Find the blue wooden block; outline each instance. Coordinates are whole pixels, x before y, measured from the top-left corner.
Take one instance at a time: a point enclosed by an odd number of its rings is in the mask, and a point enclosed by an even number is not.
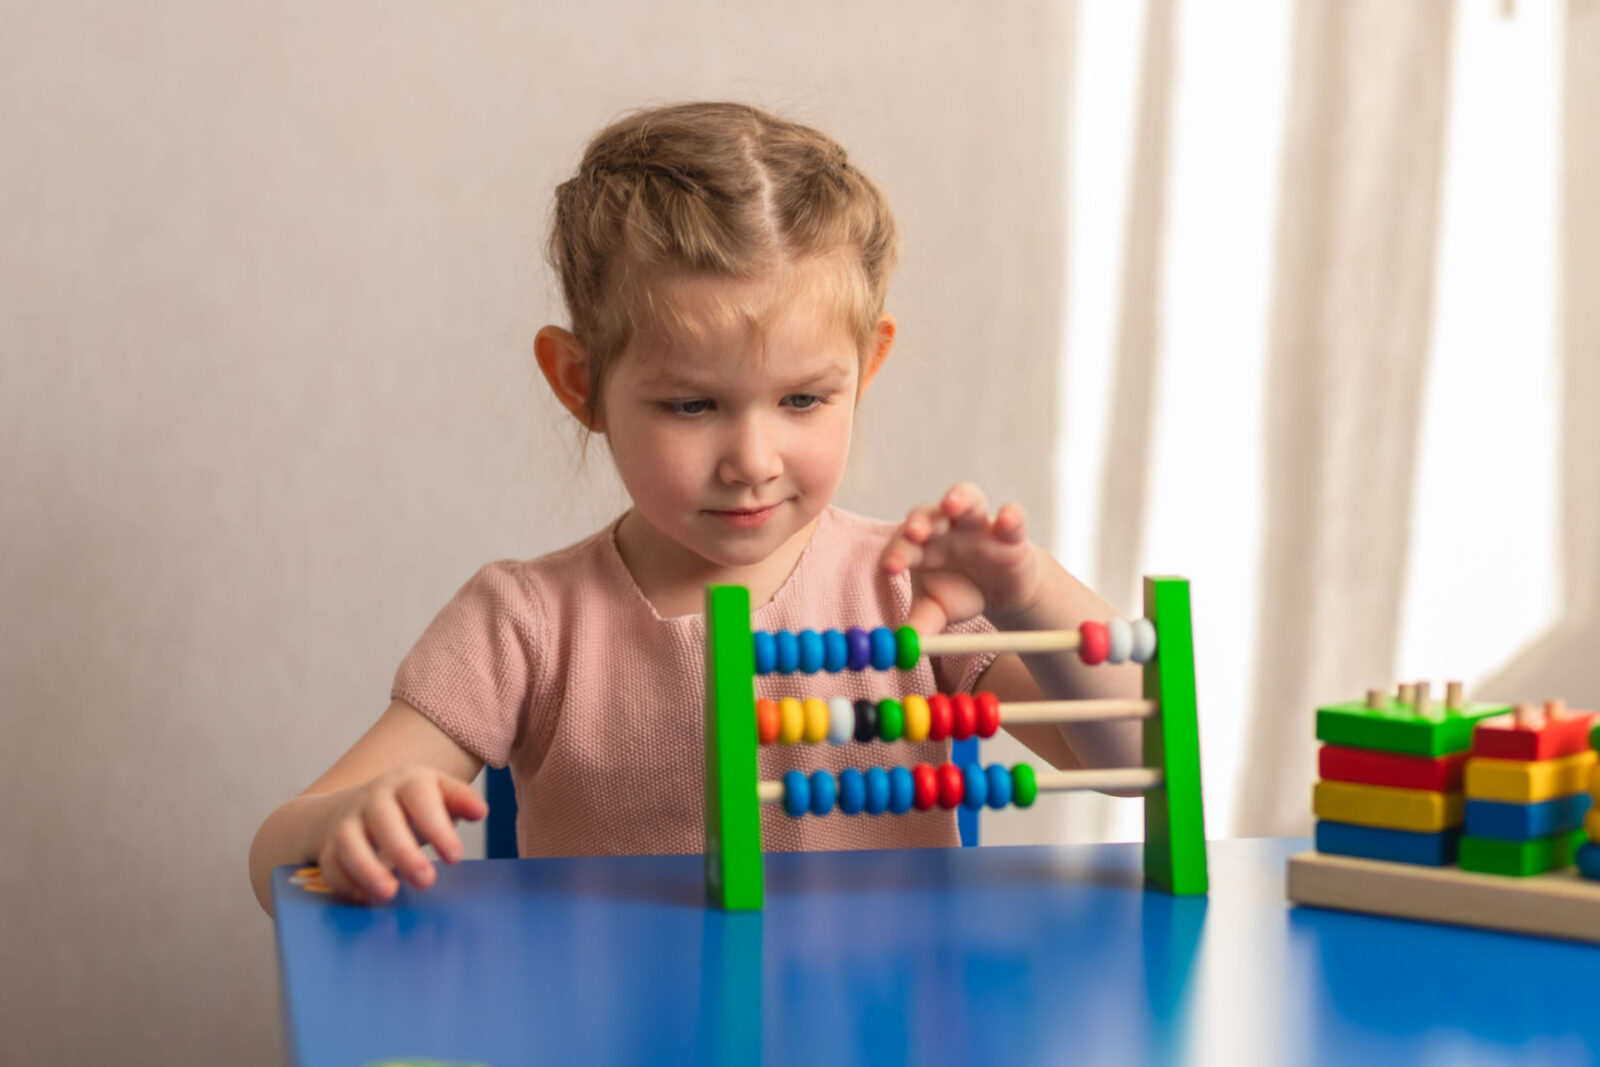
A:
[[[1485,800],[1467,799],[1465,806],[1465,833],[1471,836],[1516,841],[1525,841],[1565,833],[1579,828],[1592,803],[1591,797],[1585,793],[1576,793],[1533,804],[1520,804]]]
[[[1575,862],[1580,873],[1586,878],[1600,880],[1600,846],[1591,841],[1579,847],[1576,853]]]
[[[1394,862],[1434,866],[1453,865],[1457,858],[1460,828],[1453,828],[1442,832],[1428,833],[1362,826],[1325,820],[1316,822],[1315,847],[1319,852]]]

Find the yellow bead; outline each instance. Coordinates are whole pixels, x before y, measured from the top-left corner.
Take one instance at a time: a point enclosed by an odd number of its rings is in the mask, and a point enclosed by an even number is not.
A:
[[[920,742],[926,740],[929,734],[931,717],[930,706],[924,697],[917,695],[909,695],[903,699],[904,728],[903,739],[909,742]]]
[[[779,699],[780,726],[778,740],[781,744],[794,744],[800,740],[804,731],[804,712],[800,701],[792,696]]]
[[[804,717],[804,740],[809,743],[819,743],[827,738],[830,721],[830,711],[825,700],[817,697],[805,698],[803,703]]]

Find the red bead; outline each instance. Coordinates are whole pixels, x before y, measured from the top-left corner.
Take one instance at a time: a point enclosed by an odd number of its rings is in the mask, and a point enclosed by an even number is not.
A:
[[[1081,642],[1079,650],[1082,662],[1089,665],[1097,665],[1105,661],[1109,650],[1110,643],[1108,627],[1102,622],[1086,621],[1080,625]]]
[[[944,809],[954,809],[960,805],[964,795],[964,775],[961,768],[952,763],[945,763],[938,768],[938,802]]]
[[[998,699],[992,692],[980,692],[975,696],[976,712],[976,734],[982,738],[991,738],[1000,726],[1000,707]]]
[[[756,701],[756,707],[759,744],[770,744],[776,740],[780,731],[780,715],[778,705],[774,700],[763,698]]]
[[[952,709],[952,723],[950,736],[957,740],[965,740],[973,736],[976,729],[977,714],[974,700],[970,694],[960,693],[951,697]]]
[[[952,721],[952,711],[950,699],[941,693],[928,697],[930,719],[928,740],[940,741],[950,737]]]
[[[938,800],[939,788],[938,777],[933,766],[926,764],[917,764],[912,768],[913,790],[913,802],[915,809],[924,811],[930,810]]]

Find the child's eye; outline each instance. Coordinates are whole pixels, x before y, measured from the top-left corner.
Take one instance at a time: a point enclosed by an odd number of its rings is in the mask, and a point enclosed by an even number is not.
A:
[[[814,394],[794,394],[785,398],[785,402],[795,410],[803,411],[811,409],[827,402],[825,397]]]
[[[688,400],[676,400],[662,402],[661,407],[670,413],[689,416],[701,414],[710,409],[712,405],[712,401],[705,399],[690,399]]]

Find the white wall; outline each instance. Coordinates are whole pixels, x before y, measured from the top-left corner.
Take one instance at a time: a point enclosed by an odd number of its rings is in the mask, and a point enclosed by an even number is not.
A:
[[[894,297],[902,343],[863,411],[864,443],[845,504],[892,517],[960,476],[1031,504],[1048,538],[1052,487],[1049,454],[1059,322],[1067,25],[1060,5],[787,4],[311,4],[235,6],[167,0],[137,5],[11,4],[0,15],[0,530],[0,691],[3,695],[0,1025],[8,1058],[44,1062],[276,1063],[281,1056],[270,928],[247,889],[245,851],[263,815],[318,774],[383,710],[394,666],[436,610],[482,561],[541,553],[585,535],[619,507],[598,448],[580,470],[571,433],[533,372],[532,332],[560,314],[541,260],[550,193],[598,126],[629,107],[699,96],[747,98],[833,130],[890,192],[907,237]]]

